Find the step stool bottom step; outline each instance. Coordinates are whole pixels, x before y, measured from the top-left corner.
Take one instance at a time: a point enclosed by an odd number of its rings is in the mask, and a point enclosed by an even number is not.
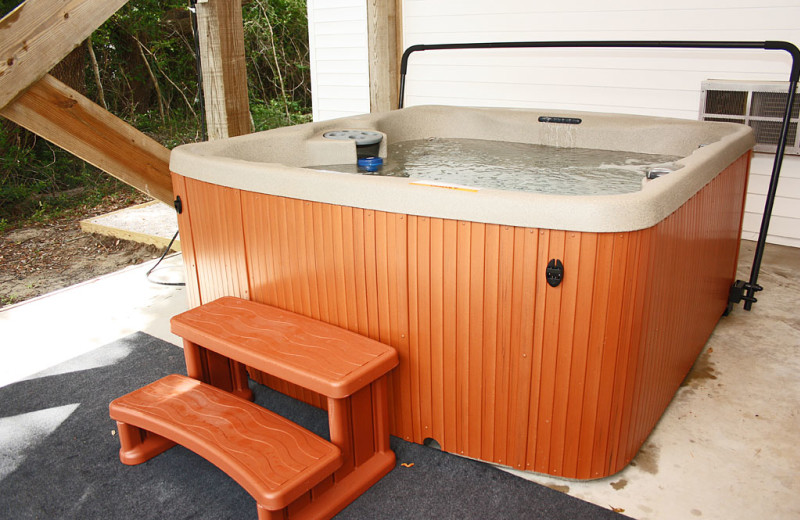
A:
[[[122,462],[127,463],[143,462],[178,443],[210,461],[234,479],[257,500],[259,509],[277,511],[283,509],[336,471],[342,464],[341,451],[338,447],[280,416],[248,401],[212,386],[184,376],[173,374],[117,399],[110,404],[110,416],[119,423]]]

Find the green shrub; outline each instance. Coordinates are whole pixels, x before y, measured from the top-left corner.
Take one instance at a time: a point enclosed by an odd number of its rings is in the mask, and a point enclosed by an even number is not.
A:
[[[286,105],[275,99],[265,102],[258,101],[252,102],[250,107],[256,132],[279,127],[299,124],[310,122],[312,116],[301,108],[297,102],[289,102],[288,106],[290,111],[288,118],[286,112]]]

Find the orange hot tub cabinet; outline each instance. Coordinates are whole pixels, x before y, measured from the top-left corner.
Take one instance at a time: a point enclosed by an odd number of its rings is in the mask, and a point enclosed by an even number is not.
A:
[[[520,469],[577,479],[599,478],[619,472],[637,453],[689,371],[727,305],[728,290],[735,276],[750,152],[743,153],[661,221],[647,228],[624,232],[573,231],[477,222],[360,208],[227,187],[173,173],[174,190],[184,206],[179,221],[191,306],[229,295],[266,303],[346,328],[396,348],[401,362],[389,379],[390,433],[417,444],[433,438],[447,451]],[[323,408],[324,399],[251,370],[252,378]],[[564,266],[563,283],[553,288],[544,280],[548,260],[560,259]]]

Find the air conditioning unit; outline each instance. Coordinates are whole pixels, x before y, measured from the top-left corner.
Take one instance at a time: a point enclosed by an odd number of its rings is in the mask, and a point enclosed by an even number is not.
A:
[[[755,151],[772,153],[776,151],[782,126],[789,86],[788,82],[755,82],[728,80],[710,80],[702,82],[702,89],[700,113],[700,120],[733,122],[745,124],[753,128],[756,139]],[[798,132],[798,117],[800,110],[800,104],[795,96],[787,139],[786,154],[800,155],[800,144]]]

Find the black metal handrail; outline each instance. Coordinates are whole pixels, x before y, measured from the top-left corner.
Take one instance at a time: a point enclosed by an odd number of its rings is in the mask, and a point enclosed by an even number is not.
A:
[[[757,283],[775,198],[789,130],[792,110],[800,74],[800,51],[794,44],[783,41],[631,41],[532,41],[434,44],[430,45],[421,44],[408,47],[402,55],[400,70],[400,83],[398,108],[403,108],[406,77],[409,57],[414,52],[436,50],[517,48],[649,48],[672,49],[720,49],[743,50],[749,49],[780,50],[790,53],[792,60],[788,93],[782,125],[769,185],[767,197],[749,281],[745,282],[738,280],[731,289],[730,301],[735,304],[744,299],[744,309],[749,311],[756,300],[754,293],[763,289]]]

